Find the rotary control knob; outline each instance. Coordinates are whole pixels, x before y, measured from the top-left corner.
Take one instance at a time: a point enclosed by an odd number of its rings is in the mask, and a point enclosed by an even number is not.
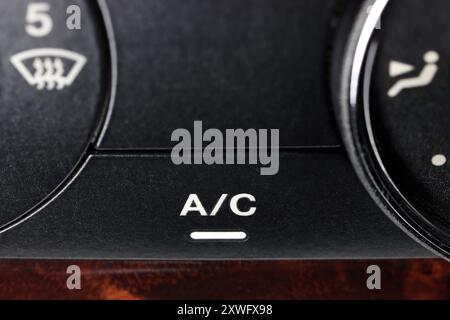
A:
[[[43,206],[73,175],[94,135],[94,131],[99,125],[104,103],[105,84],[108,76],[108,56],[100,10],[96,2],[87,0],[47,0],[38,2],[23,0],[0,0],[0,201],[0,227],[5,228],[16,220],[22,218]]]
[[[338,118],[350,157],[362,181],[372,196],[388,215],[413,237],[442,256],[450,259],[450,29],[448,25],[448,13],[450,9],[450,2],[443,0],[428,1],[424,0],[377,0],[364,3],[346,48],[337,60],[339,72],[335,78],[335,92]]]

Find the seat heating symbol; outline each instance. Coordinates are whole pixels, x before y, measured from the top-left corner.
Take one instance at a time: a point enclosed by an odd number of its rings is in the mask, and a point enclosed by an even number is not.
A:
[[[11,57],[10,60],[13,65],[30,86],[36,87],[39,90],[61,90],[72,85],[80,73],[87,62],[87,58],[80,54],[68,50],[51,48],[39,48],[21,52]]]

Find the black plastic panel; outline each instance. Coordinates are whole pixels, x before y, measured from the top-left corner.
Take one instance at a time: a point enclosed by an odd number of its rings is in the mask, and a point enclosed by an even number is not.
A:
[[[118,155],[114,157],[95,156],[68,191],[45,209],[22,224],[0,236],[0,256],[16,257],[109,258],[193,259],[254,258],[350,258],[429,257],[430,253],[415,243],[400,231],[372,202],[358,182],[345,156],[337,151],[326,153],[282,154],[280,174],[272,177],[261,177],[257,168],[233,166],[211,167],[196,166],[174,167],[167,156],[162,154],[154,157]],[[197,215],[180,217],[180,212],[190,193],[197,193],[207,209],[211,209],[222,193],[233,194],[246,192],[255,196],[257,211],[252,217],[238,217],[227,209],[220,210],[215,217],[201,217]],[[231,230],[246,230],[249,240],[242,242],[205,242],[193,243],[188,236],[191,230]]]
[[[31,6],[37,3],[24,0],[0,0],[0,189],[0,226],[20,215],[38,203],[51,192],[67,177],[83,154],[88,145],[99,120],[104,96],[103,85],[109,56],[103,49],[104,34],[101,19],[95,2],[86,0],[49,0],[33,10]],[[63,87],[56,76],[59,71],[56,64],[57,58],[62,63],[61,76],[67,77],[77,62],[71,58],[50,55],[55,49],[69,51],[84,57],[86,62],[71,84]],[[66,8],[70,5],[78,5],[83,13],[83,29],[79,31],[67,30],[66,25]],[[40,30],[42,16],[46,20],[51,19],[53,27],[46,35],[37,33],[32,36],[26,32],[25,26],[30,25]],[[26,72],[37,83],[27,83]],[[11,62],[16,57],[16,66]]]
[[[331,111],[328,74],[337,0],[111,0],[100,1],[100,6],[108,4],[115,34],[110,33],[111,47],[109,55],[104,46],[105,37],[96,1],[49,1],[54,22],[65,26],[67,4],[80,4],[83,14],[83,29],[79,32],[58,28],[48,37],[32,39],[24,35],[23,18],[29,1],[19,0],[13,5],[5,0],[0,0],[0,81],[0,146],[5,153],[0,159],[0,205],[0,258],[135,259],[339,259],[429,257],[433,255],[407,237],[376,206],[360,184],[342,148]],[[170,157],[171,133],[178,128],[192,129],[195,120],[202,120],[204,128],[231,129],[280,129],[280,169],[276,175],[262,176],[258,165],[174,165]],[[62,48],[87,56],[87,64],[72,85],[63,91],[32,88],[10,64],[9,57],[22,50],[47,46]],[[245,231],[245,239],[238,241],[194,241],[189,235],[194,231]],[[191,194],[197,194],[207,212],[212,211],[217,201],[226,193],[226,199],[213,217],[192,212],[183,217],[179,214]],[[244,211],[255,205],[257,212],[248,216],[237,215],[230,202],[231,197],[241,194],[254,197],[255,201],[242,199],[238,207]],[[107,120],[99,140],[92,139],[101,115]],[[115,82],[116,61],[118,86],[110,92],[105,80]],[[49,199],[35,210],[28,210],[47,195]],[[108,95],[115,110],[105,110]],[[258,146],[246,146],[246,152],[256,151]],[[109,26],[109,15],[104,10],[105,23]],[[86,162],[78,162],[84,151]],[[68,183],[55,189],[63,181]]]
[[[280,128],[280,145],[285,146],[335,145],[340,143],[332,117],[328,88],[328,60],[332,37],[331,26],[336,0],[223,0],[209,1],[187,0],[134,0],[131,4],[124,0],[107,1],[110,8],[118,46],[119,78],[116,104],[110,127],[102,144],[101,148],[127,149],[166,148],[171,146],[170,135],[176,128],[190,128],[195,120],[202,120],[206,127],[223,129],[228,128]]]

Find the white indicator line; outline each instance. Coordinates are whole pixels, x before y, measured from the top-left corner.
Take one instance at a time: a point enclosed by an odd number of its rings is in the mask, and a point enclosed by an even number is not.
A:
[[[247,234],[245,232],[241,231],[232,231],[228,232],[224,231],[195,231],[190,233],[190,238],[194,240],[244,240],[247,238]]]

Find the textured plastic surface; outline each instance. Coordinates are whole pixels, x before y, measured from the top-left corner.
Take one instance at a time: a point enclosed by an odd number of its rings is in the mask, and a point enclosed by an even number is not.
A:
[[[25,28],[25,19],[29,1],[19,0],[0,0],[0,7],[0,159],[0,226],[24,213],[39,202],[51,192],[67,177],[81,157],[89,142],[96,127],[102,105],[105,55],[102,48],[101,30],[98,26],[98,12],[90,1],[63,1],[57,0],[47,1],[51,9],[43,14],[51,15],[54,27],[47,37],[33,37],[27,34]],[[83,69],[70,87],[58,90],[55,82],[47,81],[42,88],[30,85],[11,62],[11,58],[17,54],[31,50],[50,48],[69,50],[86,56],[87,62]],[[78,4],[84,12],[82,31],[69,31],[66,27],[66,8],[71,4]],[[38,75],[34,58],[29,58],[22,62],[31,75]],[[62,59],[65,64],[65,74],[72,66],[73,62]],[[51,61],[48,56],[42,56],[39,61]],[[42,72],[43,80],[46,72],[53,73],[46,65],[47,70]],[[47,89],[48,84],[56,85],[52,90]]]
[[[119,78],[115,111],[101,148],[125,149],[166,148],[171,146],[170,135],[177,128],[190,128],[195,120],[203,120],[205,126],[215,128],[280,128],[280,145],[293,146],[335,145],[340,143],[331,110],[328,92],[328,59],[332,35],[331,26],[336,0],[284,0],[230,0],[208,1],[186,0],[133,0],[132,5],[127,1],[113,0],[107,2],[110,8],[117,41]]]
[[[173,259],[302,259],[431,257],[430,253],[403,234],[375,205],[359,183],[341,147],[321,148],[311,146],[340,145],[329,103],[327,64],[332,31],[330,27],[334,11],[334,1],[255,1],[251,0],[207,1],[126,1],[110,0],[109,4],[118,44],[118,86],[114,112],[100,151],[90,147],[90,159],[66,190],[41,210],[0,235],[0,257],[43,258]],[[167,150],[141,150],[155,148],[170,148],[170,132],[179,127],[191,128],[194,120],[203,120],[208,128],[279,128],[282,146],[309,146],[305,148],[282,149],[279,174],[261,177],[258,166],[174,166]],[[237,216],[230,208],[228,199],[214,217],[202,217],[195,213],[181,218],[180,213],[189,195],[196,193],[209,212],[221,195],[252,194],[256,200],[256,213],[249,217]],[[78,103],[95,113],[98,102],[85,99],[81,93],[97,94],[100,88],[95,75],[79,79],[74,96],[59,99],[68,105]],[[239,242],[191,242],[189,233],[197,230],[242,230],[249,238]],[[73,142],[54,138],[56,163],[47,158],[41,158],[56,174],[63,162],[58,158],[81,152]],[[83,114],[59,120],[58,124],[76,136],[84,132],[82,124],[74,129],[70,124]],[[18,193],[11,192],[11,199],[21,199]],[[9,73],[0,83],[11,82]],[[140,148],[133,151],[106,150]],[[16,74],[15,85],[20,81]]]
[[[140,156],[93,157],[76,182],[68,188],[67,192],[43,211],[22,224],[0,236],[0,255],[16,257],[113,258],[189,259],[302,258],[375,258],[398,257],[428,257],[429,253],[406,236],[375,206],[358,182],[345,156],[340,151],[320,153],[282,154],[280,174],[272,177],[260,177],[258,169],[249,167],[174,167],[167,156]],[[226,206],[213,217],[200,217],[197,213],[180,218],[181,210],[190,193],[197,193],[209,211],[222,193],[235,194],[244,192],[255,195],[257,211],[252,217],[237,217]],[[193,243],[188,237],[190,230],[246,230],[249,240],[242,242],[205,242]]]

